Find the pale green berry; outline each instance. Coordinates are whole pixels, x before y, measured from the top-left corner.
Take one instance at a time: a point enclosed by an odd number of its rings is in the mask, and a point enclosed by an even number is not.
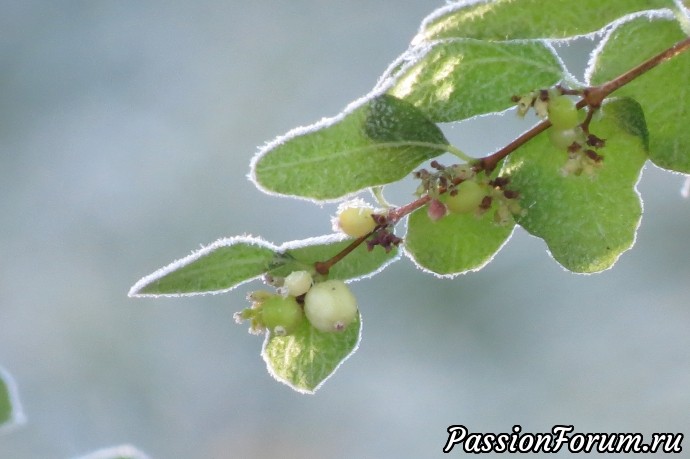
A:
[[[571,129],[560,129],[553,127],[548,130],[548,136],[551,143],[557,148],[561,150],[567,149],[569,147],[575,142],[580,142],[584,141],[584,135],[579,127]]]
[[[305,294],[311,287],[313,283],[312,275],[307,271],[294,271],[287,276],[284,280],[283,287],[288,295],[295,297]]]
[[[549,99],[548,108],[548,114],[549,120],[554,128],[563,130],[575,128],[579,123],[579,118],[578,111],[573,100],[565,95],[558,95]]]
[[[318,330],[324,332],[336,332],[344,330],[356,319],[358,312],[357,301],[345,283],[339,280],[329,280],[315,285],[306,293],[304,304],[304,312],[311,325]]]
[[[288,335],[294,332],[300,324],[304,316],[302,308],[293,296],[284,297],[280,295],[275,295],[265,300],[261,305],[261,321],[266,328],[272,333],[276,335]]]
[[[357,238],[367,235],[375,229],[376,223],[372,217],[373,213],[373,209],[366,207],[349,207],[344,209],[338,214],[337,221],[338,226],[346,235]]]
[[[448,209],[454,213],[466,213],[474,211],[478,208],[484,198],[487,194],[486,188],[482,185],[473,180],[468,180],[460,183],[456,188],[458,194],[449,195],[445,203]]]

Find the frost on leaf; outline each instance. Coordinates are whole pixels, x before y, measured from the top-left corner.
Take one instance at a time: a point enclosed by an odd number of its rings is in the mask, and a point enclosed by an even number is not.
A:
[[[417,35],[413,40],[414,45],[441,39],[454,38],[470,38],[488,40],[510,40],[543,38],[560,39],[594,33],[620,17],[634,12],[670,6],[670,1],[666,2],[657,0],[546,0],[472,0],[463,2],[456,2],[437,10],[424,20]]]
[[[686,52],[667,61],[614,92],[618,96],[628,96],[638,101],[644,111],[650,135],[649,155],[652,162],[663,168],[690,174],[690,53]],[[606,82],[646,59],[662,51],[686,37],[672,14],[658,13],[632,18],[620,23],[607,35],[595,53],[590,63],[587,76],[589,83],[594,85]]]
[[[416,210],[409,218],[407,234],[405,240],[405,252],[421,269],[443,277],[452,277],[466,272],[479,270],[488,263],[506,242],[512,233],[514,225],[512,222],[502,225],[494,222],[494,214],[491,209],[479,217],[473,213],[459,214],[450,213],[437,221],[432,221],[425,208]]]
[[[434,122],[448,122],[461,120],[477,115],[501,111],[512,106],[511,96],[528,92],[536,88],[551,86],[567,77],[565,68],[551,46],[539,41],[507,42],[489,42],[470,39],[454,39],[431,43],[424,51],[412,53],[409,58],[392,78],[394,82],[388,92],[413,104]]]
[[[632,247],[642,213],[641,200],[635,187],[647,157],[647,135],[644,116],[638,103],[630,99],[616,99],[602,106],[603,118],[591,123],[591,131],[601,138],[607,139],[606,146],[599,151],[603,156],[602,165],[591,175],[563,174],[563,167],[567,160],[567,153],[552,146],[546,135],[538,136],[509,156],[501,173],[511,177],[511,186],[520,192],[522,208],[527,210],[525,215],[516,221],[529,232],[544,239],[553,257],[569,271],[584,273],[596,272],[610,268],[622,253]]]
[[[357,317],[356,321],[352,323],[342,332],[322,332],[317,330],[306,320],[302,321],[301,327],[289,336],[277,336],[267,335],[262,352],[263,357],[267,365],[269,373],[277,379],[299,392],[306,393],[314,393],[356,349],[359,343],[361,335],[361,318]]]
[[[263,148],[251,162],[251,179],[264,192],[322,201],[334,200],[366,188],[389,183],[402,179],[423,161],[444,153],[447,142],[441,130],[412,105],[389,95],[380,95],[362,101],[347,109],[339,116],[325,120],[308,127],[294,130]]]
[[[247,236],[222,239],[160,269],[138,281],[130,290],[129,296],[176,296],[226,292],[244,283],[261,276],[268,270],[275,257],[276,247],[260,239]]]
[[[341,235],[336,234],[294,241],[277,246],[254,237],[244,236],[222,239],[164,267],[141,279],[131,288],[129,295],[135,297],[181,296],[223,293],[269,273],[275,276],[286,276],[294,271],[312,269],[315,262],[328,260],[353,241]],[[337,278],[349,280],[373,275],[398,258],[397,250],[393,250],[388,253],[382,250],[367,251],[366,245],[361,245],[331,269],[331,275]]]

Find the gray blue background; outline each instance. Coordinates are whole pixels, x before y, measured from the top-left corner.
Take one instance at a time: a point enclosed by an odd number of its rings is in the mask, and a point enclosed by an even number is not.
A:
[[[4,0],[0,17],[0,364],[15,377],[28,421],[24,426],[0,437],[0,458],[69,458],[108,446],[129,442],[155,458],[291,458],[440,457],[448,424],[464,424],[473,432],[508,432],[517,423],[527,432],[548,432],[553,424],[574,424],[576,432],[682,432],[690,426],[690,238],[690,202],[679,194],[684,178],[647,166],[639,186],[646,207],[636,246],[610,271],[590,276],[568,274],[546,254],[544,243],[519,230],[488,268],[453,280],[440,280],[417,270],[405,259],[376,277],[353,285],[364,319],[364,336],[359,350],[315,396],[300,395],[270,378],[259,355],[261,340],[233,323],[232,314],[245,306],[246,286],[225,295],[176,299],[129,299],[125,293],[142,276],[220,237],[249,233],[277,243],[328,233],[334,207],[262,195],[246,178],[248,164],[257,147],[292,128],[330,116],[370,90],[389,62],[404,51],[423,17],[443,2],[399,1],[181,2]],[[508,115],[502,119],[486,118],[446,130],[459,149],[485,155],[527,127]],[[582,72],[584,46],[567,51],[573,72]],[[395,187],[390,199],[402,205],[414,187]]]

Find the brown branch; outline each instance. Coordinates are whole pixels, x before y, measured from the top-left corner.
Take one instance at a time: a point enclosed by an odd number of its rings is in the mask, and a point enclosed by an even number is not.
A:
[[[432,200],[431,196],[425,195],[405,205],[392,210],[388,214],[388,221],[390,225],[394,225],[398,222],[405,216],[422,207]]]
[[[608,82],[601,85],[587,88],[582,93],[583,97],[575,104],[578,110],[589,106],[588,119],[610,94],[662,63],[690,49],[690,36]],[[380,225],[370,233],[355,240],[344,249],[329,260],[314,263],[316,271],[321,274],[327,275],[331,267],[340,261],[365,241],[378,230],[386,226],[394,225],[407,215],[427,204],[432,198],[427,194],[406,205],[390,210],[387,216],[385,225]],[[478,170],[493,171],[499,162],[530,140],[548,129],[552,124],[546,120],[539,123],[497,151],[477,161]]]
[[[605,98],[618,89],[627,84],[662,63],[689,49],[690,47],[690,37],[678,42],[669,48],[650,58],[619,76],[601,85],[585,89],[583,95],[583,99],[588,106],[593,107],[599,107]]]
[[[612,93],[662,63],[685,51],[690,50],[690,37],[677,43],[612,80],[601,85],[587,88],[583,92],[583,97],[576,105],[577,109],[581,109],[587,106],[593,109],[600,107],[604,99]],[[506,157],[518,148],[551,126],[549,121],[545,120],[524,133],[504,147],[479,161],[481,168],[487,171],[491,171],[497,166],[498,162]]]
[[[317,273],[324,275],[327,275],[329,272],[331,267],[340,261],[346,256],[354,250],[368,238],[375,230],[371,232],[356,239],[341,251],[331,258],[325,261],[321,262],[315,262],[314,267]]]
[[[550,121],[546,120],[536,125],[532,128],[519,136],[504,147],[492,154],[479,160],[478,163],[482,170],[491,171],[495,168],[499,161],[503,159],[533,138],[550,127],[551,125]]]

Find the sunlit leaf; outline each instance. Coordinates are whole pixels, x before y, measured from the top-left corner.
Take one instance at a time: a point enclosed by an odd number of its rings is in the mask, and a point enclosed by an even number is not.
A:
[[[389,95],[380,95],[350,108],[338,117],[325,120],[306,128],[299,128],[276,140],[260,151],[252,162],[251,170],[252,178],[256,185],[265,192],[317,200],[333,200],[369,187],[385,184],[402,179],[423,161],[444,153],[447,142],[441,130],[412,105]]]
[[[644,111],[650,135],[650,159],[657,165],[663,168],[690,174],[690,52],[685,52],[664,63],[616,91],[614,95],[632,97],[640,103]],[[600,84],[613,78],[686,37],[673,16],[664,14],[652,17],[641,17],[619,24],[605,39],[592,60],[588,74],[590,84]]]
[[[476,0],[463,2],[455,2],[434,12],[424,20],[418,34],[413,41],[413,45],[448,38],[472,38],[488,40],[506,40],[540,38],[563,38],[588,34],[596,31],[622,16],[638,11],[673,6],[672,0],[524,0]]]
[[[591,123],[591,131],[600,137],[608,139],[606,145],[600,152],[604,157],[602,166],[592,174],[564,175],[562,171],[567,159],[567,153],[552,146],[546,135],[539,135],[508,157],[503,172],[511,176],[511,186],[521,193],[521,206],[527,210],[526,216],[518,219],[518,223],[531,233],[544,239],[553,257],[566,268],[575,272],[589,273],[603,270],[612,266],[622,253],[632,246],[642,213],[641,201],[635,187],[646,159],[647,132],[642,111],[638,103],[630,99],[619,99],[604,105],[602,120]]]
[[[420,268],[435,274],[445,276],[452,276],[479,269],[489,262],[512,234],[514,223],[499,225],[494,222],[494,209],[491,209],[478,218],[474,213],[464,214],[449,214],[437,221],[432,221],[427,214],[426,208],[420,208],[409,217],[407,234],[405,240],[405,252]]]
[[[413,104],[422,111],[434,122],[445,122],[461,120],[476,115],[505,110],[513,105],[511,96],[523,94],[536,89],[550,86],[564,79],[565,72],[562,63],[549,45],[539,41],[511,42],[488,42],[469,39],[453,39],[433,43],[421,53],[412,53],[410,60],[395,77],[395,84],[388,92]]]
[[[280,381],[288,385],[298,392],[313,393],[333,374],[343,361],[349,357],[357,348],[361,334],[361,319],[359,318],[342,332],[321,332],[312,327],[307,320],[302,321],[300,328],[291,335],[285,336],[267,336],[262,351],[262,355],[266,363],[270,374]]]
[[[262,240],[251,237],[235,237],[220,240],[164,267],[138,281],[129,292],[129,296],[172,296],[217,293],[228,291],[243,283],[263,275],[274,260],[276,253],[276,248]]]

